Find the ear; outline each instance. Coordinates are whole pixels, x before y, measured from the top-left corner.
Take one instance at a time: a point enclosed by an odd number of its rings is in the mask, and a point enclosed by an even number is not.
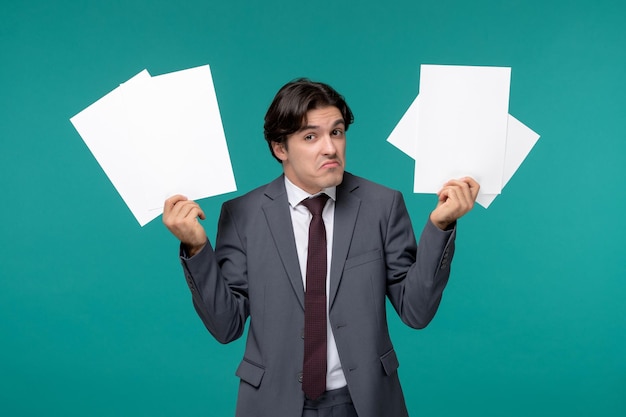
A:
[[[286,148],[285,143],[281,143],[272,141],[272,149],[274,153],[275,156],[282,161],[285,161],[287,158],[287,152]]]

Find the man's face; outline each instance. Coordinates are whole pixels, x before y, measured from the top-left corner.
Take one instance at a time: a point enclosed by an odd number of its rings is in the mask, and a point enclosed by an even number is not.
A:
[[[306,118],[307,123],[298,131],[289,136],[285,144],[273,143],[273,149],[276,156],[282,161],[284,173],[292,183],[311,194],[317,193],[323,189],[329,187],[339,185],[343,178],[345,163],[345,150],[346,146],[345,123],[341,113],[336,107],[331,106],[308,111]]]

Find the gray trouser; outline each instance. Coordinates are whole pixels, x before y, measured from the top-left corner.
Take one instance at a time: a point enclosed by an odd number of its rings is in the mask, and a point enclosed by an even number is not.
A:
[[[342,388],[330,391],[326,391],[319,399],[313,401],[307,399],[305,402],[302,417],[358,417],[350,396],[347,386]]]

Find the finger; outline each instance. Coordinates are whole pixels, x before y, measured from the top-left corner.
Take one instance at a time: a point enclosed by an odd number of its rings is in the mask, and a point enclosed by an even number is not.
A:
[[[189,214],[191,215],[202,220],[204,220],[206,217],[201,207],[196,203],[194,206],[194,210]]]
[[[477,196],[480,188],[480,184],[474,179],[471,177],[465,177],[458,180],[461,182],[465,184],[469,190],[471,195],[474,200],[476,196]]]
[[[469,184],[461,179],[452,179],[454,180],[450,180],[443,185],[442,189],[450,189],[454,188],[459,189],[465,189],[469,190]]]
[[[473,200],[475,200],[478,194],[480,189],[480,185],[477,181],[470,177],[466,177],[466,180],[469,185],[471,193]]]
[[[450,188],[450,187],[445,186],[447,187],[444,187],[437,193],[439,202],[441,204],[445,203],[449,198]]]
[[[453,187],[468,188],[469,190],[470,185],[463,179],[452,179],[445,183],[443,187]]]
[[[475,201],[479,191],[480,186],[473,178],[469,177],[465,177],[458,180],[452,180],[445,184],[448,186],[457,187],[463,192],[464,199],[470,210],[473,205],[474,200]]]
[[[186,201],[187,199],[186,197],[179,194],[172,196],[165,200],[164,207],[164,213],[168,213],[169,212],[174,208],[176,204],[182,201]]]
[[[189,201],[190,202],[183,207],[185,208],[189,207],[190,210],[188,211],[186,216],[184,216],[188,218],[192,217],[195,218],[199,218],[203,220],[205,219],[205,215],[202,209],[197,202]]]
[[[190,201],[185,201],[180,204],[180,207],[177,206],[177,217],[183,220],[187,220],[198,217],[202,211],[197,203]]]
[[[186,217],[189,212],[191,208],[192,208],[198,205],[193,201],[191,200],[181,200],[176,203],[172,209],[172,214],[177,217],[182,218]]]
[[[186,200],[179,200],[174,203],[170,205],[169,210],[168,208],[167,212],[164,206],[164,215],[168,215],[168,217],[175,218],[179,218],[181,212],[188,203],[188,201]]]
[[[460,209],[465,205],[466,197],[466,193],[462,186],[454,186],[450,188],[449,195],[451,196],[449,200],[450,200],[450,205],[452,205],[454,210],[456,211]]]
[[[204,212],[202,210],[194,201],[186,200],[179,200],[176,204],[163,214],[163,221],[170,230],[174,230],[184,226],[185,223],[190,223],[190,220],[196,220],[196,217],[205,218]]]
[[[458,200],[458,187],[450,186],[446,186],[441,190],[440,195],[440,202],[447,204],[449,206],[456,203]]]
[[[462,199],[462,203],[465,209],[471,207],[475,199],[473,196],[473,191],[472,193],[471,185],[467,182],[463,181],[463,185],[459,187],[458,188],[460,192],[459,194],[459,198]]]
[[[459,186],[449,186],[447,192],[449,196],[447,203],[450,211],[450,214],[457,218],[462,216],[473,208],[474,200],[472,197],[468,186],[463,187]]]

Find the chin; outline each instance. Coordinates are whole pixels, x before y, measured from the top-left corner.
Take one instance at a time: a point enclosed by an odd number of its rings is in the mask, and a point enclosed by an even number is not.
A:
[[[344,171],[342,169],[341,172],[336,172],[331,175],[328,181],[328,185],[326,185],[322,188],[334,187],[332,186],[337,186],[342,183]]]

